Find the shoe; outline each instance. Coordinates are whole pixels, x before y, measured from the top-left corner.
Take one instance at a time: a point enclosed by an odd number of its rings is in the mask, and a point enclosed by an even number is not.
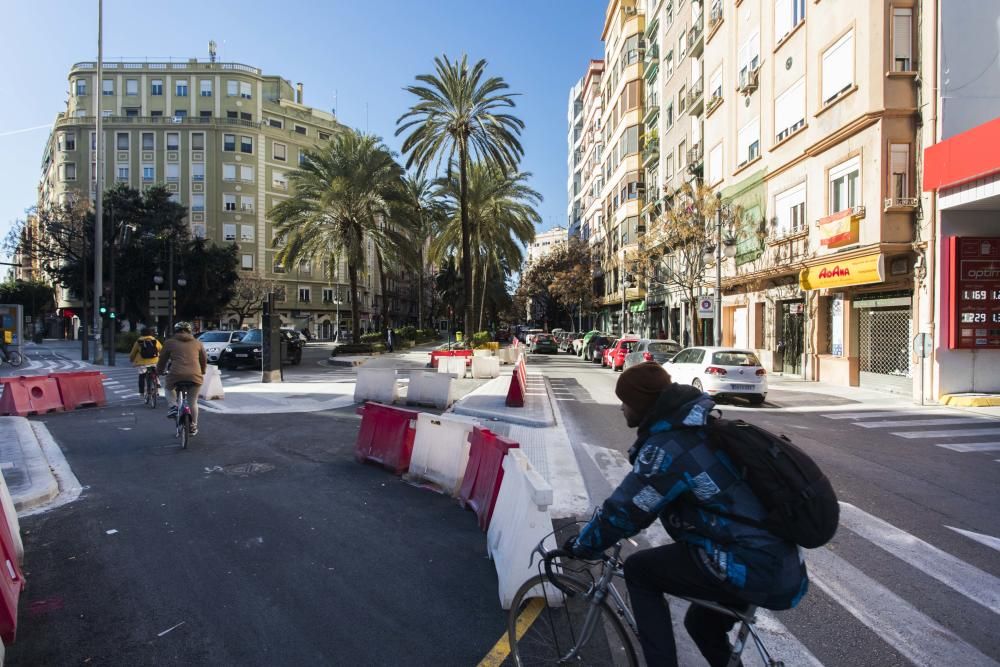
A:
[[[168,419],[174,419],[177,417],[178,411],[176,406],[174,406],[169,408],[167,413],[166,416]]]
[[[195,437],[198,433],[198,428],[197,424],[192,424],[190,427],[190,435]]]

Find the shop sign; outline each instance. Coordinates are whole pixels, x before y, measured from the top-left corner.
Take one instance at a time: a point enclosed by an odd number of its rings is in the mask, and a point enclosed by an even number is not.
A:
[[[885,274],[884,257],[883,253],[875,253],[870,255],[828,263],[804,269],[800,272],[799,279],[800,287],[804,290],[813,290],[823,288],[835,288],[848,286],[883,282]]]
[[[950,237],[949,242],[949,256],[951,272],[949,344],[951,349],[1000,349],[1000,238],[984,238]]]

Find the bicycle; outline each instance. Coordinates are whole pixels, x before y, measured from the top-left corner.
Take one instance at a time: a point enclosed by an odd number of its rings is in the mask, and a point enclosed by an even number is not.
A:
[[[24,361],[23,356],[16,350],[11,350],[5,349],[0,352],[0,367],[5,363],[14,368],[20,367]]]
[[[144,397],[144,403],[152,409],[156,409],[159,393],[159,379],[154,366],[145,366],[140,369],[140,374],[143,375]]]
[[[540,555],[539,573],[522,585],[513,598],[508,617],[508,640],[515,664],[521,667],[536,665],[578,664],[592,666],[635,666],[639,664],[635,645],[638,641],[638,631],[635,619],[624,596],[613,584],[614,579],[624,579],[621,541],[600,557],[596,574],[588,561],[574,561],[569,553],[560,549],[548,551],[543,546],[548,536],[532,550],[531,562]],[[767,667],[783,667],[783,662],[772,657],[755,629],[756,606],[740,611],[711,601],[674,596],[732,617],[739,623],[727,667],[737,667],[750,635]],[[561,561],[558,572],[553,572],[553,562],[558,557]]]
[[[181,448],[186,450],[190,438],[192,434],[191,431],[193,422],[193,418],[189,403],[189,397],[188,393],[195,383],[187,382],[180,382],[173,386],[178,398],[177,406],[177,411],[175,419],[176,428],[175,437],[180,438],[181,442]]]

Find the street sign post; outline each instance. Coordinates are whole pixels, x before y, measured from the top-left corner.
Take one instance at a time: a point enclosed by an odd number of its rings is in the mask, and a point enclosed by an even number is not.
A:
[[[698,303],[698,310],[697,314],[700,319],[714,318],[714,300],[710,297],[700,297]]]

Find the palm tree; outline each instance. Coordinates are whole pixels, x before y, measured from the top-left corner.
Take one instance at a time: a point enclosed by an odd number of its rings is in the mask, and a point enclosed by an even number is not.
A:
[[[333,262],[340,253],[346,258],[351,295],[352,329],[355,342],[360,337],[358,273],[367,269],[367,238],[380,252],[390,244],[383,221],[388,219],[391,204],[398,196],[403,171],[380,138],[349,129],[334,137],[329,143],[306,152],[303,163],[288,176],[294,192],[291,197],[275,206],[267,215],[275,225],[274,247],[279,248],[275,260],[287,265],[321,256]]]
[[[393,212],[393,219],[401,224],[409,240],[408,246],[413,256],[411,262],[418,274],[418,327],[424,327],[424,284],[428,245],[442,226],[446,216],[444,204],[437,195],[430,180],[419,171],[404,177],[401,197]]]
[[[405,88],[419,99],[397,122],[396,136],[409,131],[402,147],[403,153],[408,153],[407,168],[416,165],[424,171],[435,163],[435,171],[445,159],[449,175],[456,157],[458,162],[463,284],[465,327],[471,327],[473,320],[473,281],[471,249],[472,233],[469,217],[467,190],[470,161],[481,161],[506,169],[515,168],[524,152],[518,138],[524,126],[523,121],[505,111],[515,106],[512,94],[505,92],[509,85],[500,77],[485,77],[486,60],[480,60],[470,68],[466,54],[460,60],[452,61],[446,55],[435,58],[436,73],[416,76],[418,83]]]

